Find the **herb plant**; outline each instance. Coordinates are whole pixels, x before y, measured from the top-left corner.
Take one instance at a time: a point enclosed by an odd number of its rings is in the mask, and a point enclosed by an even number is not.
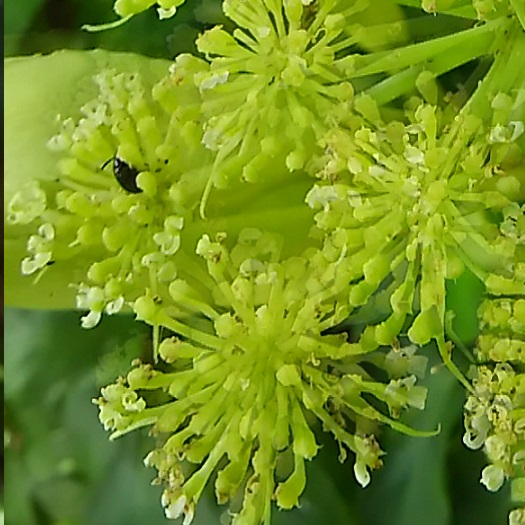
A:
[[[82,309],[81,326],[92,330],[108,316],[129,312],[151,328],[151,353],[138,358],[95,399],[101,423],[113,439],[147,426],[151,445],[143,463],[156,469],[165,516],[191,524],[206,486],[213,486],[217,503],[229,505],[223,519],[235,525],[272,524],[272,507],[288,510],[300,505],[307,482],[307,465],[318,455],[321,432],[329,433],[339,446],[339,461],[351,461],[356,482],[364,488],[385,461],[380,434],[386,428],[423,440],[440,433],[440,428],[418,428],[409,423],[412,410],[425,411],[429,355],[437,351],[444,367],[434,363],[431,372],[448,373],[464,388],[464,444],[487,454],[480,481],[491,492],[509,484],[513,505],[508,524],[525,524],[525,374],[525,6],[521,0],[373,1],[361,0],[223,0],[220,22],[197,34],[194,53],[182,52],[170,60],[104,51],[62,51],[48,56],[6,59],[7,113],[5,239],[8,305]],[[172,24],[193,2],[116,0],[117,23],[87,26],[88,31],[112,31],[154,5],[163,24]],[[451,297],[469,279],[480,291],[468,307],[479,322],[475,345],[460,326],[465,317]],[[41,85],[27,84],[29,75],[43,79]],[[195,10],[206,13],[206,1]]]

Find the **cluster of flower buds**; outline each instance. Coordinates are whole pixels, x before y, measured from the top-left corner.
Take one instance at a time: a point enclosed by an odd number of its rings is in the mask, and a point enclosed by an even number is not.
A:
[[[518,504],[525,505],[525,376],[523,365],[525,358],[525,299],[507,298],[485,299],[481,306],[479,314],[482,331],[476,349],[476,357],[480,364],[473,368],[473,390],[465,405],[465,429],[464,443],[470,448],[477,449],[483,447],[490,464],[483,469],[481,481],[490,491],[498,491],[506,480],[511,480],[512,500]],[[525,508],[513,510],[509,519],[512,525],[523,523]]]
[[[297,505],[306,482],[305,463],[317,454],[314,422],[317,418],[339,443],[343,460],[349,449],[355,456],[354,471],[357,481],[364,487],[370,482],[370,470],[380,467],[382,453],[373,433],[379,422],[413,435],[423,434],[406,427],[397,419],[407,407],[424,408],[427,389],[416,385],[417,377],[425,374],[426,358],[415,353],[415,348],[390,348],[370,356],[346,341],[346,335],[321,335],[339,319],[333,303],[300,284],[312,281],[312,264],[307,256],[282,259],[279,239],[255,229],[245,229],[230,250],[225,235],[213,242],[206,234],[199,241],[196,252],[204,259],[196,269],[198,279],[172,281],[168,289],[172,300],[167,305],[146,295],[136,301],[134,308],[139,318],[154,326],[159,325],[179,335],[165,338],[158,347],[158,355],[165,365],[162,371],[138,362],[128,375],[103,390],[98,403],[101,422],[117,437],[136,428],[152,424],[152,433],[163,437],[164,444],[147,457],[146,464],[158,468],[158,481],[167,484],[162,499],[168,518],[183,515],[189,523],[200,495],[213,473],[218,472],[215,487],[218,503],[243,499],[243,507],[235,512],[233,524],[260,523],[269,517],[272,499],[284,510]],[[381,382],[366,370],[371,363],[387,371],[389,379]],[[380,411],[370,397],[385,406],[385,412]]]

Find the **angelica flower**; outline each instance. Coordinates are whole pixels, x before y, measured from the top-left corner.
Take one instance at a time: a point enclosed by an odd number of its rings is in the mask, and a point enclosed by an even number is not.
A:
[[[28,256],[22,260],[21,270],[24,275],[37,274],[42,271],[59,272],[72,261],[80,271],[75,284],[77,291],[77,307],[90,310],[83,320],[83,326],[90,327],[97,325],[103,311],[116,313],[142,293],[145,287],[160,288],[176,276],[177,268],[173,258],[179,250],[185,223],[191,219],[206,180],[206,160],[210,156],[201,145],[198,125],[183,113],[191,110],[196,90],[180,77],[177,89],[167,93],[166,81],[172,83],[174,76],[157,84],[151,90],[145,87],[138,74],[121,73],[104,68],[94,77],[100,96],[81,107],[82,116],[76,123],[71,117],[61,122],[59,133],[49,141],[49,148],[61,156],[57,163],[58,176],[54,179],[34,180],[13,195],[8,205],[7,222],[15,227],[35,224],[36,231],[27,241]]]
[[[203,141],[207,148],[218,152],[215,177],[220,177],[221,165],[227,158],[234,156],[243,161],[238,170],[247,181],[258,181],[265,173],[264,166],[272,165],[274,170],[282,166],[291,171],[302,168],[307,162],[311,150],[325,129],[325,123],[335,116],[341,104],[350,103],[355,88],[347,81],[348,66],[343,59],[356,44],[366,43],[366,35],[361,26],[362,18],[393,22],[398,12],[392,3],[386,2],[381,13],[366,2],[343,0],[289,0],[281,2],[226,0],[223,4],[224,14],[239,26],[231,34],[218,25],[197,38],[197,47],[209,60],[209,69],[195,76],[195,82],[203,96],[202,110],[206,123]]]
[[[101,66],[93,78],[100,94],[81,108],[82,117],[76,121],[72,118],[61,119],[59,132],[48,143],[58,167],[7,194],[6,219],[11,235],[20,239],[27,231],[33,232],[26,244],[27,255],[22,262],[22,274],[46,278],[50,275],[63,275],[76,289],[76,306],[90,310],[82,323],[87,327],[96,326],[103,312],[115,313],[128,307],[148,287],[159,297],[168,296],[166,285],[180,273],[191,271],[188,257],[202,232],[227,228],[235,235],[249,220],[255,227],[261,223],[279,229],[281,218],[272,216],[271,210],[278,206],[289,225],[287,238],[290,253],[301,243],[310,227],[311,212],[300,203],[310,184],[302,172],[280,181],[278,174],[255,186],[239,181],[235,184],[225,184],[229,190],[216,193],[208,203],[208,219],[202,220],[198,215],[199,204],[213,169],[214,154],[202,146],[202,123],[200,115],[200,95],[193,82],[194,75],[205,67],[204,62],[189,55],[180,55],[170,67],[165,61],[163,75],[156,72],[158,82],[145,84],[139,74],[121,73]],[[223,167],[223,173],[235,170],[237,162]]]
[[[517,296],[504,298],[486,298],[479,308],[480,328],[481,332],[476,347],[476,357],[480,365],[472,367],[473,383],[473,390],[465,403],[464,412],[465,433],[463,442],[470,448],[476,449],[482,447],[489,463],[481,472],[481,483],[490,491],[498,491],[508,479],[511,483],[511,494],[513,502],[524,505],[525,501],[525,494],[523,487],[525,476],[525,457],[523,452],[525,444],[525,414],[524,410],[525,388],[525,375],[523,369],[525,350],[525,300],[521,293]],[[509,516],[509,523],[518,523],[523,509],[515,509]]]
[[[157,4],[157,13],[160,20],[168,19],[174,16],[177,12],[177,8],[184,4],[185,0],[115,0],[113,8],[120,18],[116,21],[98,25],[85,24],[81,29],[94,32],[117,28],[130,20],[134,16],[144,11]]]
[[[490,464],[481,473],[482,484],[495,491],[510,478],[515,502],[523,501],[523,298],[525,291],[523,168],[525,160],[525,45],[518,2],[473,2],[480,19],[495,19],[460,34],[384,53],[383,45],[404,40],[404,24],[397,22],[379,37],[398,12],[389,1],[380,3],[386,14],[372,27],[362,25],[380,11],[365,0],[224,0],[224,13],[238,26],[231,34],[218,26],[200,36],[196,45],[206,60],[183,54],[154,75],[124,72],[105,65],[94,78],[99,93],[72,118],[60,118],[60,132],[48,143],[59,159],[54,177],[39,177],[8,198],[8,223],[28,239],[20,270],[27,276],[63,275],[73,266],[72,284],[85,329],[96,326],[104,315],[131,309],[139,320],[153,326],[154,365],[135,361],[129,373],[101,391],[99,418],[113,438],[147,426],[159,441],[144,463],[157,469],[166,518],[192,522],[202,491],[214,476],[217,502],[230,504],[233,525],[268,523],[273,499],[282,510],[298,506],[306,481],[305,463],[317,455],[316,422],[338,440],[341,460],[352,453],[356,481],[366,487],[383,454],[375,437],[381,423],[415,436],[432,434],[412,430],[398,420],[408,408],[424,409],[427,391],[416,383],[427,367],[417,348],[434,339],[446,364],[471,391],[466,407],[467,445],[484,448]],[[471,387],[451,359],[451,343],[445,340],[446,286],[467,269],[496,297],[483,311],[477,358],[486,362],[478,367]],[[474,90],[473,81],[454,96],[442,97],[434,78],[486,53],[496,55],[490,71]],[[155,1],[118,0],[114,7],[124,18],[150,7]],[[343,322],[365,326],[356,342],[337,332]],[[159,1],[161,19],[173,15],[181,0]],[[421,95],[387,107],[381,106],[418,88]],[[423,1],[428,11],[436,11],[436,3]],[[518,508],[510,520],[522,519]]]
[[[328,133],[323,143],[326,154],[316,162],[318,181],[307,196],[307,203],[317,211],[315,219],[324,241],[322,256],[327,263],[323,282],[334,293],[339,290],[341,302],[358,316],[360,310],[380,312],[383,322],[366,326],[359,343],[368,349],[392,343],[403,329],[412,342],[421,345],[435,338],[444,360],[460,379],[460,374],[451,361],[450,350],[444,336],[446,281],[459,277],[466,267],[484,283],[489,291],[496,294],[525,293],[525,266],[519,257],[521,241],[517,242],[516,223],[522,223],[522,214],[515,201],[520,197],[525,157],[523,126],[525,108],[523,87],[512,91],[514,75],[502,55],[464,109],[450,123],[437,107],[413,98],[405,109],[405,120],[384,122],[379,109],[371,97],[363,94],[355,99],[355,114],[349,114],[346,126],[341,125]],[[502,217],[500,235],[488,212]],[[517,31],[517,46],[523,53],[525,41]],[[525,85],[524,73],[518,73],[520,86]],[[486,100],[486,89],[491,89],[491,103]],[[509,92],[498,92],[498,84]]]
[[[380,466],[382,453],[371,430],[380,421],[400,430],[417,434],[396,420],[406,407],[424,408],[426,391],[417,385],[413,372],[424,373],[425,364],[414,358],[413,351],[392,350],[388,353],[377,353],[374,363],[380,367],[382,359],[391,363],[385,370],[393,370],[390,381],[384,383],[373,377],[362,365],[369,358],[356,352],[343,335],[321,336],[325,329],[341,318],[336,304],[326,301],[303,285],[312,269],[307,255],[285,259],[281,257],[281,241],[278,237],[252,228],[242,231],[237,242],[229,249],[227,236],[221,235],[214,241],[206,234],[199,240],[196,251],[207,264],[195,265],[194,279],[172,281],[168,288],[173,302],[157,303],[148,293],[137,300],[134,307],[139,319],[177,334],[162,341],[157,352],[166,364],[161,370],[139,363],[95,402],[100,406],[100,418],[115,438],[137,427],[153,425],[152,433],[163,436],[163,444],[148,455],[144,463],[156,467],[165,489],[161,500],[168,518],[185,517],[184,523],[191,522],[200,495],[214,472],[218,472],[215,488],[218,503],[225,503],[244,493],[241,509],[234,509],[232,523],[245,525],[269,522],[271,502],[274,498],[281,509],[296,507],[306,482],[305,463],[317,454],[318,448],[311,420],[315,418],[339,441],[342,460],[349,449],[355,456],[354,470],[357,481],[364,487],[370,482],[370,471]],[[382,413],[369,400],[371,395],[389,407],[389,414]],[[293,468],[281,473],[278,466],[285,457],[293,461]],[[150,390],[164,392],[157,402],[148,403]]]
[[[511,488],[511,500],[518,505],[525,505],[525,457],[523,453],[525,442],[525,421],[524,417],[525,379],[523,372],[525,349],[525,299],[522,291],[510,291],[506,297],[487,297],[481,304],[478,312],[480,331],[475,350],[475,356],[479,364],[472,367],[473,389],[464,405],[465,445],[474,449],[483,448],[488,462],[481,474],[481,482],[489,491],[497,491],[509,480]],[[506,236],[510,232],[520,250],[517,254],[517,261],[523,262],[523,248],[524,216],[522,212],[512,223],[512,228],[502,228],[500,233]],[[525,507],[513,509],[509,515],[509,525],[522,523]],[[515,217],[515,207],[506,217]]]

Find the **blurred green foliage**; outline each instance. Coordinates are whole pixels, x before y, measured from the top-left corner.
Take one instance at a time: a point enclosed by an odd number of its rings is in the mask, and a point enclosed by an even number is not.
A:
[[[76,312],[50,312],[7,309],[5,313],[5,474],[4,501],[6,525],[154,525],[166,523],[160,503],[160,489],[149,485],[155,474],[141,463],[151,445],[145,429],[111,443],[98,421],[97,408],[90,403],[102,387],[127,370],[132,359],[149,354],[149,330],[127,317],[109,317],[94,331],[81,330]],[[484,461],[481,453],[468,452],[461,443],[463,390],[439,364],[436,373],[428,378],[429,397],[427,410],[408,421],[413,427],[429,430],[441,425],[441,434],[429,439],[410,438],[387,430],[380,440],[387,453],[384,469],[374,474],[370,488],[363,490],[355,482],[350,463],[339,464],[337,446],[329,435],[317,433],[323,449],[308,468],[308,484],[299,509],[289,512],[274,511],[273,525],[495,525],[505,522],[508,495],[503,491],[496,495],[487,493],[478,481]],[[132,51],[151,56],[169,58],[180,52],[194,52],[193,40],[198,32],[216,23],[229,23],[221,16],[219,0],[188,1],[174,20],[159,21],[154,10],[140,15],[116,30],[91,34],[79,29],[83,23],[104,23],[115,19],[111,0],[7,0],[5,7],[5,56],[46,52],[62,48],[90,49],[96,47],[121,51]],[[453,327],[460,338],[471,345],[477,328],[474,314],[480,293],[479,285],[468,276],[449,289],[449,306],[458,312]],[[211,488],[197,509],[195,525],[218,524],[224,509],[216,506]],[[433,349],[428,349],[432,360],[438,362]]]
[[[101,48],[114,51],[134,52],[149,56],[163,58],[172,58],[178,53],[195,51],[194,40],[199,32],[217,23],[229,25],[222,13],[220,0],[192,1],[178,9],[176,21],[159,21],[156,10],[152,9],[137,16],[122,26],[111,31],[89,32],[80,29],[85,24],[95,25],[117,20],[117,15],[113,12],[111,0],[25,0],[21,2],[14,0],[7,0],[5,4],[4,43],[4,56],[12,56],[51,52],[57,49],[86,49]]]
[[[89,331],[81,329],[76,312],[50,312],[7,309],[5,313],[5,495],[6,525],[156,525],[170,522],[164,518],[160,502],[160,488],[149,486],[155,471],[143,467],[142,460],[151,446],[146,431],[136,432],[111,443],[98,421],[97,409],[91,402],[105,384],[127,370],[132,359],[142,356],[145,360],[150,353],[149,330],[126,316],[105,318],[99,327]],[[300,508],[290,512],[274,512],[273,525],[288,525],[496,525],[505,514],[507,493],[490,494],[477,482],[484,461],[481,455],[466,450],[461,443],[463,391],[443,366],[427,380],[430,393],[427,409],[409,422],[417,428],[432,429],[441,423],[441,432],[436,438],[412,438],[388,431],[380,438],[387,453],[384,468],[374,474],[370,487],[362,490],[354,480],[351,463],[339,464],[337,446],[329,435],[318,432],[318,440],[323,446],[317,458],[308,465],[308,483]],[[223,510],[215,505],[213,495],[210,490],[197,509],[195,525],[218,524]]]

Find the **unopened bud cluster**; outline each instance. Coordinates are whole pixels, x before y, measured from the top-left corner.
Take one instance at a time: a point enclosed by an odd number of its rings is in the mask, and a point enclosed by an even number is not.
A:
[[[152,426],[152,434],[161,436],[164,444],[146,457],[146,464],[158,469],[158,481],[166,485],[162,500],[168,518],[183,516],[190,522],[200,495],[214,472],[217,502],[243,499],[241,508],[233,510],[233,523],[260,523],[269,517],[272,499],[284,510],[297,505],[306,482],[305,463],[317,454],[316,419],[339,441],[342,460],[349,450],[355,455],[354,470],[357,481],[364,487],[370,482],[370,470],[380,467],[382,453],[373,433],[378,423],[386,423],[405,432],[418,434],[396,421],[406,407],[425,408],[426,389],[416,385],[416,376],[425,373],[426,359],[416,355],[413,348],[385,350],[373,360],[387,370],[391,379],[381,384],[361,366],[368,358],[347,342],[344,335],[321,336],[322,331],[339,319],[333,304],[300,285],[303,281],[315,282],[308,256],[281,259],[279,239],[254,229],[246,229],[230,250],[225,235],[214,241],[205,234],[198,243],[197,252],[204,261],[195,270],[208,275],[199,281],[173,280],[168,288],[172,299],[169,304],[157,303],[147,295],[135,301],[136,314],[147,323],[167,328],[180,336],[163,339],[157,351],[164,364],[162,372],[140,362],[115,384],[103,389],[99,400],[100,420],[116,437],[141,426]],[[385,414],[366,399],[371,395],[387,407]],[[192,314],[201,317],[200,327],[191,322]],[[162,393],[152,397],[151,390]],[[156,399],[151,406],[146,399]]]
[[[525,359],[525,299],[503,298],[499,299],[486,299],[481,305],[479,314],[482,333],[479,337],[475,356],[480,363],[473,371],[473,390],[465,405],[465,431],[464,442],[470,448],[477,449],[482,447],[490,463],[483,469],[481,480],[488,490],[495,491],[499,490],[507,480],[511,480],[512,500],[518,504],[525,505],[525,372],[523,366]],[[523,514],[524,509],[517,509],[511,514],[510,523],[522,523],[516,516]]]

